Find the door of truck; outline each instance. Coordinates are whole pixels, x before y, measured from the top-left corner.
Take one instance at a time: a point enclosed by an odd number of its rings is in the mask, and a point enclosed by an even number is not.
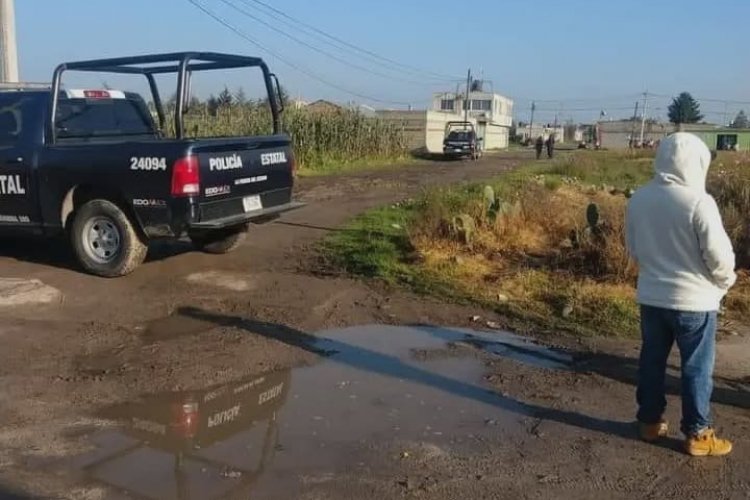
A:
[[[42,134],[43,100],[31,93],[20,91],[0,92],[0,227],[25,228],[37,227],[41,225],[39,205],[37,201],[38,193],[33,169],[36,138]]]

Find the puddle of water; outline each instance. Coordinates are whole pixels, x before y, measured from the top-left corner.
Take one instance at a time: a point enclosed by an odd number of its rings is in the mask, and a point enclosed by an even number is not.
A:
[[[573,357],[568,353],[556,350],[530,342],[528,339],[506,332],[499,332],[491,334],[478,334],[468,331],[464,331],[465,335],[463,342],[484,351],[536,367],[557,370],[570,370],[573,362]]]
[[[488,352],[545,367],[566,367],[567,357],[535,345],[519,337],[444,328],[368,326],[321,333],[310,348],[332,353],[317,366],[273,372],[202,390],[147,396],[138,402],[111,408],[100,416],[124,422],[122,429],[101,431],[90,437],[95,450],[65,464],[85,473],[89,479],[133,496],[158,499],[215,498],[238,494],[293,493],[301,487],[298,478],[352,467],[349,458],[367,443],[388,443],[396,440],[421,441],[448,446],[471,435],[526,432],[519,421],[530,413],[525,405],[492,393],[482,384],[483,362],[472,356],[419,360],[411,354],[416,350],[446,349],[451,343],[464,342]]]

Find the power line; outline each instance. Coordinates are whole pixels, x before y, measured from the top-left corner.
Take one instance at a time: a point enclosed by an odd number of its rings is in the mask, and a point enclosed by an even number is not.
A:
[[[332,88],[356,97],[374,102],[387,104],[408,105],[412,103],[400,101],[393,101],[377,98],[356,92],[329,81],[309,70],[284,58],[274,51],[265,46],[207,8],[196,0],[186,0],[207,15],[248,42],[274,57],[283,63],[301,73],[311,78]]]
[[[378,54],[370,50],[358,46],[335,36],[310,24],[300,20],[260,0],[241,0],[246,4],[250,1],[298,25],[306,28],[321,36],[338,44],[353,50],[360,54],[366,55],[382,62],[390,64],[415,73],[432,75],[435,78],[450,82],[462,81],[462,78],[458,78],[445,75],[402,63]]]
[[[632,109],[632,106],[624,107],[618,107],[600,106],[593,108],[567,108],[567,107],[563,109],[559,108],[537,108],[537,111],[544,112],[558,112],[562,111],[567,112],[578,112],[597,111],[601,111],[603,107],[606,110],[616,111],[621,110],[628,110]]]
[[[458,78],[450,78],[446,76],[437,76],[431,72],[415,68],[396,62],[384,62],[389,60],[375,54],[369,56],[369,51],[351,47],[357,47],[330,35],[312,26],[297,20],[275,8],[257,0],[238,0],[248,6],[253,2],[262,7],[255,9],[274,20],[294,30],[300,31],[317,40],[330,46],[359,58],[363,58],[374,64],[391,71],[411,73],[409,75],[437,82],[449,82],[453,83],[463,80]]]
[[[703,102],[725,103],[729,104],[750,105],[750,101],[743,101],[727,99],[712,98],[708,98],[693,96],[695,100]],[[650,94],[656,97],[659,97],[669,99],[673,99],[679,96],[674,95],[658,94]]]
[[[516,102],[531,102],[556,104],[569,103],[589,103],[612,102],[632,102],[633,99],[640,98],[643,94],[628,94],[626,95],[622,95],[606,97],[592,98],[594,97],[576,98],[550,99],[541,99],[521,97],[516,97],[514,98]]]
[[[389,80],[399,80],[403,82],[415,85],[424,86],[426,82],[406,79],[400,77],[379,72],[358,64],[353,63],[330,52],[305,41],[269,23],[250,12],[227,0],[220,0],[221,2],[247,17],[299,44],[340,63],[358,70]]]

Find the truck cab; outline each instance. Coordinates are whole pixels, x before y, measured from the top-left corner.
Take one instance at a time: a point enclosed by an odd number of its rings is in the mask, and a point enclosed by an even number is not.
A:
[[[469,158],[473,160],[479,159],[482,155],[481,138],[477,136],[473,123],[465,121],[455,121],[446,123],[443,145],[443,153],[446,158]]]

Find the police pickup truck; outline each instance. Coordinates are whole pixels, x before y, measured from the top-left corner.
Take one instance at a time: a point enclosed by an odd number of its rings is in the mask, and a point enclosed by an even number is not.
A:
[[[240,245],[251,223],[264,223],[302,205],[293,201],[294,159],[288,136],[281,133],[280,116],[282,110],[278,81],[260,58],[210,53],[176,53],[61,64],[55,71],[51,85],[46,88],[0,88],[0,238],[32,234],[46,236],[66,234],[81,268],[100,277],[118,277],[130,273],[144,261],[150,240],[189,237],[198,248],[210,253],[227,253]],[[200,139],[185,137],[184,113],[189,99],[190,76],[197,71],[249,67],[260,68],[274,129],[269,136]],[[64,73],[70,71],[143,75],[152,93],[150,106],[138,94],[113,90],[84,90],[64,89],[61,81]],[[177,75],[177,91],[174,106],[174,132],[166,139],[166,116],[155,77],[169,72]]]

